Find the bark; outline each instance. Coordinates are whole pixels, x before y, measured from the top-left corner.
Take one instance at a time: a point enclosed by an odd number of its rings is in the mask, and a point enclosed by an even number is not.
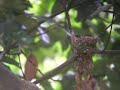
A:
[[[3,63],[0,63],[0,90],[39,90],[37,86],[34,86],[36,85],[28,81],[22,80],[13,74],[10,70],[5,67]]]

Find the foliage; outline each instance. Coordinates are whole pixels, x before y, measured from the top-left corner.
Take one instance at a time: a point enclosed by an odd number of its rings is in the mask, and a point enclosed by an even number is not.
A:
[[[113,50],[120,50],[120,30],[119,32],[120,26],[120,19],[119,21],[120,15],[119,11],[120,9],[120,1],[118,0],[61,0],[10,0],[12,1],[6,0],[1,0],[0,3],[0,55],[4,51],[6,52],[5,56],[2,58],[1,62],[3,62],[10,67],[12,72],[22,76],[22,75],[18,73],[21,69],[19,64],[19,60],[18,56],[20,56],[21,63],[23,68],[25,68],[24,65],[28,57],[32,52],[38,62],[38,70],[39,68],[43,74],[55,68],[74,55],[72,52],[72,48],[70,38],[66,33],[67,28],[65,14],[63,11],[66,5],[69,4],[68,8],[70,9],[69,14],[72,26],[73,31],[78,35],[99,35],[100,39],[98,45],[102,47],[97,47],[101,49],[106,46],[107,40],[109,36],[110,28],[106,29],[107,26],[112,23],[112,29],[111,38],[109,38],[109,42],[106,49]],[[119,83],[120,85],[120,76],[119,78],[120,70],[120,56],[116,54],[112,55],[100,55],[96,54],[92,57],[93,59],[94,67],[92,70],[92,74],[95,80],[96,79],[98,84],[98,88],[104,87],[105,90],[119,90],[120,88]],[[43,81],[39,86],[44,90],[73,90],[75,85],[74,74],[75,76],[75,69],[73,65],[67,66],[61,71],[58,75],[53,77],[56,81],[51,80],[51,79]],[[37,79],[43,76],[40,72],[37,72],[36,79]],[[54,15],[53,19],[46,17]],[[100,81],[102,81],[103,86],[101,86]],[[13,67],[14,64],[17,67]]]

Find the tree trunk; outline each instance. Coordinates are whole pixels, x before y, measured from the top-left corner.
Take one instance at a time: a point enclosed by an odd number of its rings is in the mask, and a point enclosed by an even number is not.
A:
[[[11,71],[6,68],[3,63],[0,63],[0,90],[39,90],[37,86],[34,86],[36,85],[28,81],[22,80],[14,75]]]

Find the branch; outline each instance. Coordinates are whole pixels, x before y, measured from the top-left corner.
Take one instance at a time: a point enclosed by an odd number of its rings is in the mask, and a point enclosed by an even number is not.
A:
[[[88,0],[82,0],[84,1],[80,1],[76,3],[74,1],[72,2],[71,3],[68,8],[69,11],[70,9],[79,7],[82,3],[86,2]],[[40,24],[41,24],[47,21],[48,20],[40,20],[34,27],[29,30],[28,29],[28,33],[32,33],[36,28],[40,26]],[[50,16],[46,18],[53,18],[58,15],[66,11],[63,9],[59,9],[58,12],[56,12]]]
[[[71,58],[56,68],[46,74],[40,78],[33,82],[33,83],[37,84],[47,79],[49,79],[54,76],[61,70],[65,67],[73,63],[77,60],[77,56],[75,56]],[[95,54],[120,54],[120,50],[108,50],[104,51],[97,51],[93,53]]]
[[[67,66],[71,64],[75,61],[77,57],[73,57],[69,60],[68,60],[53,70],[49,72],[40,78],[33,82],[36,84],[42,82],[44,80],[49,79],[54,76],[62,69]]]
[[[6,53],[5,49],[4,51],[0,52],[0,62]]]
[[[16,48],[15,44],[16,46],[16,43],[14,43],[11,45],[3,51],[0,51],[0,60],[2,60],[2,59],[5,55],[5,54],[9,53],[10,49],[15,48]]]
[[[92,17],[103,11],[107,11],[112,5],[111,4],[107,4],[107,5],[102,6],[95,11],[90,15]]]
[[[97,51],[93,53],[97,54],[120,54],[120,50],[105,50],[101,51]]]

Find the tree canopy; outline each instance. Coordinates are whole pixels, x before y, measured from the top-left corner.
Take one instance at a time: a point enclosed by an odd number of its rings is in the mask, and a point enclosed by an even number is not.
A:
[[[87,45],[83,45],[84,47],[79,47],[80,49],[71,42],[72,33],[74,33],[76,37],[88,36],[93,37],[97,37],[97,42],[92,41],[88,44],[93,47],[97,47],[91,55],[90,51],[88,52],[91,56],[92,62],[91,60],[92,66],[89,71],[91,75],[90,77],[90,81],[86,83],[88,90],[119,90],[120,88],[119,84],[120,84],[120,41],[120,10],[120,0],[10,0],[1,0],[0,3],[0,62],[2,63],[17,76],[21,78],[29,81],[33,80],[34,84],[39,84],[40,90],[74,90],[76,85],[76,79],[75,81],[76,71],[76,65],[72,59],[76,55],[75,48],[77,47],[78,53],[81,48],[84,50],[78,54],[84,56],[84,52],[86,49]],[[94,86],[90,88],[90,82]],[[87,38],[82,38],[81,42]],[[81,68],[83,64],[85,63],[81,62]],[[91,41],[89,39],[87,42]]]

